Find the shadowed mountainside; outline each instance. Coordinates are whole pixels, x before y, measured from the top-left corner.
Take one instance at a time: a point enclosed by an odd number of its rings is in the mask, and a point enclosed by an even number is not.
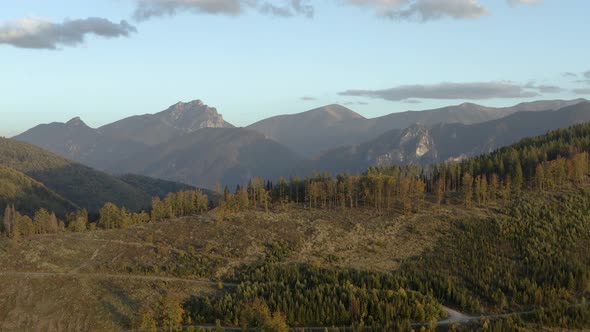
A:
[[[218,184],[245,184],[251,177],[260,176],[271,178],[281,176],[295,164],[299,162],[299,158],[290,150],[254,131],[238,128],[212,129],[203,129],[139,153],[121,162],[115,169],[122,173],[131,172],[164,179],[192,184],[200,187],[211,188]]]
[[[96,212],[107,202],[117,202],[121,205],[131,210],[139,210],[150,205],[152,197],[165,195],[164,190],[176,191],[186,189],[186,185],[141,177],[127,176],[120,179],[116,177],[68,160],[30,144],[9,139],[0,138],[0,165],[5,168],[4,172],[11,175],[12,180],[2,179],[0,186],[5,189],[7,195],[2,195],[8,202],[17,201],[9,198],[20,192],[24,193],[39,192],[52,201],[51,206],[62,206],[54,210],[58,212],[75,207],[85,208],[92,212]],[[35,193],[28,195],[30,201],[35,201]]]
[[[63,216],[69,211],[77,209],[77,206],[54,192],[41,183],[24,174],[9,167],[0,165],[0,215],[3,215],[5,209],[8,204],[14,205],[16,210],[29,215],[42,208],[55,212],[58,216]]]

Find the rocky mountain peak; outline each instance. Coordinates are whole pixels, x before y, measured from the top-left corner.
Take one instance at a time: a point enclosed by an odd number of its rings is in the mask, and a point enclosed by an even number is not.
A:
[[[66,122],[66,126],[71,127],[87,127],[87,125],[82,121],[80,117],[75,117]]]
[[[216,108],[208,106],[200,100],[195,100],[188,102],[179,102],[171,106],[167,109],[155,115],[167,124],[177,129],[179,129],[185,132],[192,132],[202,128],[219,128],[234,127],[225,121],[222,115],[218,113]]]

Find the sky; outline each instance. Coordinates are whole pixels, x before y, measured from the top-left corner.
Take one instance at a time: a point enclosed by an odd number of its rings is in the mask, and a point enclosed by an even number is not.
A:
[[[0,19],[0,135],[9,137],[41,123],[60,122],[79,116],[90,126],[96,127],[133,115],[158,112],[177,102],[199,99],[218,110],[229,123],[244,126],[273,115],[301,112],[328,104],[340,103],[368,118],[401,111],[428,109],[466,102],[472,102],[488,106],[507,106],[530,100],[590,98],[590,46],[588,42],[590,1],[582,0],[197,0],[3,0]]]

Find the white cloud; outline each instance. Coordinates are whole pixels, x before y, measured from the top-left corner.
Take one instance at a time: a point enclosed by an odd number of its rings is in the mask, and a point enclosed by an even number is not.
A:
[[[56,49],[60,46],[75,46],[84,42],[86,35],[90,34],[108,38],[126,37],[131,33],[136,32],[136,28],[125,21],[118,23],[114,23],[104,18],[92,17],[87,19],[67,20],[61,23],[55,23],[39,18],[28,18],[7,22],[0,26],[0,44],[6,44],[21,48],[40,49]]]
[[[498,98],[523,98],[539,96],[539,93],[520,85],[505,81],[497,82],[481,82],[459,83],[452,83],[448,82],[429,85],[403,85],[388,89],[378,90],[347,90],[338,94],[345,96],[355,96],[376,98],[393,101],[401,101],[419,99],[445,99],[476,100]]]

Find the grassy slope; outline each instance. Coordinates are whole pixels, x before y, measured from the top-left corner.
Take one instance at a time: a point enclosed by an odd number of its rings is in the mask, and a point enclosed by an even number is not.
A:
[[[140,225],[127,230],[100,231],[36,236],[17,244],[10,244],[4,239],[0,239],[0,275],[6,282],[0,295],[0,328],[19,328],[43,326],[79,326],[83,329],[96,326],[110,329],[127,327],[139,302],[145,297],[154,303],[158,296],[172,289],[183,289],[183,294],[197,294],[214,291],[214,287],[177,281],[144,280],[111,278],[104,274],[166,276],[203,280],[214,280],[231,274],[242,267],[265,259],[267,244],[286,241],[295,249],[288,258],[288,262],[307,262],[335,267],[356,267],[382,271],[394,269],[404,260],[420,254],[432,246],[436,238],[446,231],[455,211],[440,212],[440,222],[432,223],[423,216],[404,217],[400,216],[383,217],[366,211],[337,212],[294,210],[290,212],[250,212],[238,215],[226,221],[214,221],[214,212],[202,216],[186,218],[165,222]],[[2,275],[7,272],[50,272],[61,274],[45,276]],[[67,314],[75,306],[73,314]],[[59,293],[54,289],[63,288]],[[80,298],[78,291],[85,295]]]
[[[181,280],[163,280],[157,278],[168,277],[215,281],[232,275],[246,266],[263,262],[269,257],[268,244],[284,243],[290,249],[283,264],[308,263],[330,269],[350,268],[380,272],[403,271],[423,271],[448,276],[458,293],[474,297],[483,305],[482,312],[489,313],[523,309],[518,303],[504,307],[484,296],[476,278],[480,277],[492,287],[497,287],[493,280],[485,280],[487,269],[504,269],[509,273],[522,273],[524,281],[526,275],[515,245],[527,236],[511,237],[497,226],[514,224],[514,209],[502,209],[492,204],[486,208],[465,209],[460,206],[443,206],[440,210],[426,205],[420,214],[405,216],[395,213],[380,215],[370,210],[336,211],[311,211],[298,209],[271,212],[253,211],[232,215],[226,220],[216,222],[215,211],[203,215],[156,223],[141,224],[130,229],[36,236],[17,244],[0,239],[0,274],[6,281],[0,295],[0,328],[28,328],[50,326],[55,330],[70,326],[78,326],[82,329],[97,327],[108,330],[128,327],[138,306],[144,302],[155,305],[159,296],[171,290],[180,290],[186,295],[216,292],[215,287],[205,284],[194,284]],[[553,193],[535,194],[533,210],[552,209],[575,196],[590,197],[587,185],[585,191],[572,188]],[[572,229],[566,222],[545,233],[546,223],[541,222],[533,225],[523,224],[511,229],[513,235],[524,231],[538,232],[547,248],[555,248],[564,229]],[[581,255],[588,244],[588,234],[578,232],[577,243],[562,249],[564,255]],[[564,291],[559,298],[573,301],[583,294]],[[532,252],[542,244],[530,239],[522,245]],[[572,202],[561,214],[571,216],[578,208]],[[485,262],[475,261],[470,252],[486,253]],[[50,272],[58,275],[37,276],[25,274],[32,272]],[[515,205],[519,211],[530,203],[526,199]],[[148,276],[155,279],[120,278],[119,276]],[[581,285],[586,294],[590,291],[590,285]],[[468,305],[464,311],[474,311]],[[441,300],[445,304],[457,304]]]

